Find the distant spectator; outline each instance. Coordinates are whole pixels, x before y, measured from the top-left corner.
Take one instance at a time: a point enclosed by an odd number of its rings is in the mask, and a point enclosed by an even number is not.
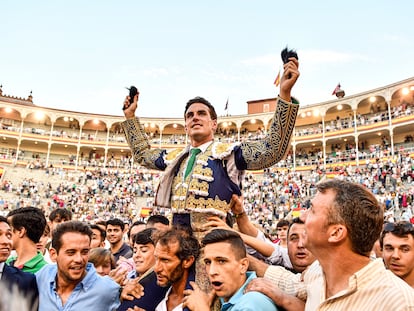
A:
[[[167,217],[158,214],[156,215],[151,215],[147,220],[147,228],[155,228],[160,231],[164,231],[169,229],[170,223]]]
[[[128,235],[129,244],[132,248],[134,244],[134,238],[136,234],[140,232],[146,228],[146,226],[145,222],[141,221],[134,221],[136,222],[132,223],[129,229],[128,234]]]
[[[115,218],[116,219],[111,219],[107,221],[107,229],[106,227],[107,239],[110,244],[110,248],[111,252],[115,259],[115,262],[117,262],[121,256],[127,259],[132,258],[133,252],[130,246],[123,241],[123,236],[125,227],[123,221]]]
[[[89,262],[93,263],[94,266],[98,274],[102,276],[105,276],[110,274],[111,270],[115,269],[115,261],[113,256],[109,250],[102,247],[99,247],[91,249],[89,256]]]
[[[69,210],[62,208],[57,208],[52,211],[49,216],[51,233],[51,234],[53,238],[53,231],[56,229],[57,225],[61,224],[62,222],[66,222],[72,220],[72,212]]]
[[[106,232],[107,231],[103,230],[101,226],[95,224],[91,224],[90,227],[93,233],[92,235],[91,244],[91,249],[105,247]]]
[[[52,263],[52,261],[50,257],[49,251],[46,247],[47,243],[49,242],[51,233],[50,232],[50,228],[48,224],[46,224],[45,229],[38,243],[36,243],[37,250],[43,255],[43,257],[47,263]]]

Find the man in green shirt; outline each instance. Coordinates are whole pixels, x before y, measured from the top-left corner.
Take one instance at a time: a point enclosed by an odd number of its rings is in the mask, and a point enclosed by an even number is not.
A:
[[[41,253],[37,251],[36,243],[38,242],[44,231],[46,224],[46,219],[43,213],[40,209],[33,207],[26,208],[21,208],[11,211],[8,215],[8,221],[12,229],[13,248],[16,252],[17,256],[11,256],[7,261],[8,264],[20,269],[25,272],[35,273],[47,264]]]

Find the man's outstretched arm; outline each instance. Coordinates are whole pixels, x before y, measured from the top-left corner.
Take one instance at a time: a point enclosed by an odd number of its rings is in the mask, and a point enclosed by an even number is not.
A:
[[[121,126],[135,161],[136,161],[141,165],[150,169],[165,170],[165,164],[163,160],[163,156],[167,152],[163,149],[150,149],[151,147],[143,126],[135,115],[136,110],[138,106],[139,93],[138,91],[131,104],[129,95],[126,97],[123,104],[123,109],[126,120],[120,124]]]
[[[251,170],[255,170],[267,168],[275,164],[284,158],[289,148],[290,141],[293,131],[299,109],[299,102],[291,97],[291,91],[297,80],[300,74],[298,69],[299,65],[298,59],[290,58],[288,63],[284,64],[284,72],[281,80],[280,89],[280,94],[277,101],[276,110],[268,130],[267,136],[263,140],[255,142],[245,142],[240,145],[240,151],[235,154],[235,159],[237,167],[242,170],[246,169]]]

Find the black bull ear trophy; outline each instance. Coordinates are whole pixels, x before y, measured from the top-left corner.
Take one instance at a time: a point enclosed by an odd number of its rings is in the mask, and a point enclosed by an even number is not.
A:
[[[288,47],[285,47],[281,52],[281,57],[284,64],[287,64],[285,63],[289,62],[289,58],[293,57],[297,59],[298,61],[298,56],[295,50],[291,49],[288,49]]]

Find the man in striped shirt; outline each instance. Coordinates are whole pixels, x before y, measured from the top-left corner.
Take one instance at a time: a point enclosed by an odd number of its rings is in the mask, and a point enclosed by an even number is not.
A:
[[[305,310],[333,310],[414,310],[414,290],[390,271],[386,269],[381,259],[372,261],[369,256],[375,241],[379,238],[383,224],[383,210],[373,194],[362,186],[346,181],[334,179],[317,185],[318,192],[312,201],[311,208],[302,216],[305,223],[305,247],[314,254],[317,260],[299,277],[280,267],[270,266],[265,273],[265,279],[255,279],[249,285],[247,290],[258,290],[266,294],[278,304],[277,300],[280,296],[280,289],[306,301]]]

